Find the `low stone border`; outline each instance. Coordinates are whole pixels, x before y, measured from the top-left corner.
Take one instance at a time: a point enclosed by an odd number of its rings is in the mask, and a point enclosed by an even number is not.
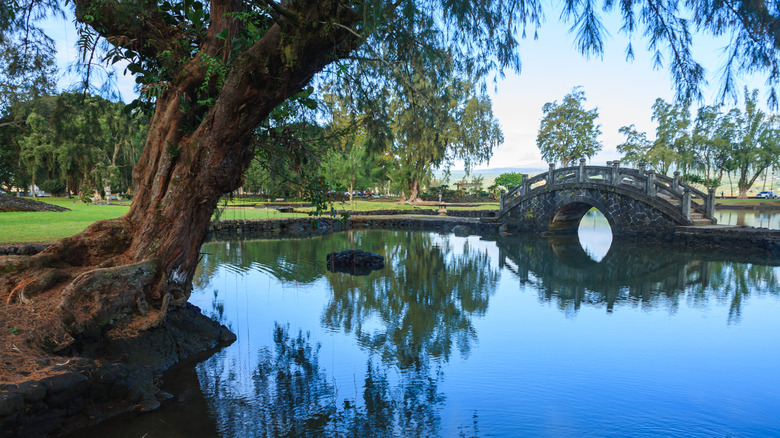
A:
[[[395,209],[363,211],[356,211],[348,210],[344,211],[352,217],[365,216],[384,216],[407,215],[422,215],[439,216],[439,209],[432,209],[415,208],[402,210]],[[498,210],[456,210],[448,209],[445,216],[450,217],[486,217],[484,218],[496,217]],[[297,213],[307,214],[309,211],[297,210],[293,211]]]
[[[467,226],[474,234],[492,234],[504,232],[513,232],[511,228],[492,221],[478,218],[440,216],[429,215],[413,217],[395,214],[386,216],[372,215],[351,216],[346,222],[338,220],[303,218],[296,218],[277,220],[248,220],[226,221],[213,225],[210,229],[210,237],[219,239],[226,238],[277,235],[305,236],[347,229],[351,227],[428,230],[449,232],[459,225]],[[707,227],[678,227],[666,233],[648,233],[635,236],[629,240],[649,242],[660,242],[681,246],[716,247],[743,253],[761,253],[780,258],[780,230],[746,227],[728,227],[711,226]]]
[[[33,255],[38,253],[46,249],[51,244],[47,244],[27,245],[20,246],[16,246],[0,247],[0,255]]]
[[[780,230],[774,230],[763,228],[745,227],[723,228],[707,227],[677,227],[673,236],[673,243],[690,247],[714,247],[727,248],[734,253],[756,252],[768,254],[774,257],[780,257]]]

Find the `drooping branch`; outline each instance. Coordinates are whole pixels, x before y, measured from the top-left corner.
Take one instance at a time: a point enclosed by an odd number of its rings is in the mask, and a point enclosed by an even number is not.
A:
[[[75,0],[75,11],[77,20],[92,27],[98,34],[115,46],[130,50],[138,54],[142,59],[153,60],[162,63],[166,60],[160,57],[165,54],[166,58],[177,59],[184,57],[190,58],[189,47],[193,35],[185,33],[181,28],[173,23],[169,23],[158,9],[156,2],[145,0],[139,3],[131,2],[111,2],[100,0]],[[188,40],[188,45],[176,43]]]

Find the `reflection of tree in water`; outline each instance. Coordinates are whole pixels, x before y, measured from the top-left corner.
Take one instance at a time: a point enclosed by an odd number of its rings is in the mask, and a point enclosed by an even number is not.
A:
[[[488,255],[473,248],[466,242],[461,253],[456,256],[448,238],[436,239],[430,234],[398,232],[385,234],[384,251],[388,266],[393,267],[361,277],[338,274],[328,276],[333,290],[333,297],[323,313],[323,325],[355,333],[361,346],[379,353],[386,364],[397,364],[402,370],[411,366],[420,367],[432,360],[449,360],[454,343],[462,355],[467,355],[477,336],[471,320],[473,316],[481,316],[486,312],[490,296],[495,292],[499,274],[497,269],[491,267]]]
[[[249,241],[209,242],[202,247],[204,255],[195,277],[196,286],[203,288],[208,285],[220,265],[238,274],[258,269],[270,273],[282,282],[311,283],[325,275],[333,288],[333,298],[325,310],[322,319],[324,325],[355,333],[361,345],[382,355],[384,361],[406,368],[432,359],[448,360],[454,344],[462,354],[467,355],[477,335],[470,318],[483,315],[487,311],[489,297],[494,293],[499,276],[498,270],[491,266],[488,255],[475,249],[466,241],[460,253],[456,254],[448,235],[437,239],[434,234],[402,231],[358,231],[304,239],[273,239]],[[329,252],[357,248],[385,256],[385,268],[362,277],[325,271],[325,257]],[[219,320],[223,310],[216,289],[210,316]]]
[[[260,351],[259,367],[253,372],[251,396],[240,396],[238,375],[222,368],[232,366],[218,356],[212,357],[199,367],[199,378],[204,392],[211,401],[212,409],[221,435],[228,437],[251,436],[259,437],[296,436],[436,436],[440,423],[437,411],[443,400],[437,389],[439,372],[431,373],[427,367],[409,372],[402,372],[394,385],[387,376],[387,369],[368,361],[362,400],[339,399],[338,390],[318,364],[319,344],[312,345],[308,334],[299,333],[296,337],[290,337],[289,328],[277,324],[274,329],[273,349],[265,348]]]
[[[386,235],[390,240],[395,233],[374,231],[350,231],[303,238],[271,238],[244,240],[213,241],[205,243],[201,249],[201,260],[197,268],[193,283],[196,288],[205,288],[219,269],[223,269],[240,274],[256,271],[268,272],[282,283],[311,284],[326,275],[326,255],[331,252],[336,252],[351,249],[359,249],[384,255]]]
[[[730,321],[739,321],[742,300],[749,294],[778,294],[780,287],[774,261],[762,256],[737,256],[709,250],[698,251],[662,245],[655,245],[627,242],[614,242],[608,253],[601,262],[595,262],[585,254],[576,238],[547,238],[527,235],[502,238],[497,243],[500,251],[499,264],[507,267],[516,273],[522,284],[533,284],[543,301],[556,301],[563,311],[576,311],[582,304],[605,305],[610,312],[617,303],[627,303],[649,307],[663,305],[674,311],[679,305],[681,299],[687,299],[693,306],[705,306],[711,300],[731,303]]]

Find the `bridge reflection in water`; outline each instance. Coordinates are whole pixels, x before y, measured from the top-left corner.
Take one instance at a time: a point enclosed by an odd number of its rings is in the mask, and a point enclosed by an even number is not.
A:
[[[496,243],[499,249],[499,266],[513,272],[523,285],[532,285],[545,301],[556,301],[561,309],[577,311],[583,304],[605,306],[610,313],[618,303],[646,306],[667,305],[672,311],[681,299],[706,301],[711,298],[732,300],[730,319],[739,318],[742,297],[758,284],[767,284],[772,292],[776,292],[778,284],[773,265],[761,257],[746,257],[736,260],[730,255],[673,248],[667,246],[637,242],[613,241],[604,258],[597,262],[584,250],[577,235],[568,234],[545,237],[529,235],[503,236]],[[753,266],[748,263],[762,263]]]
[[[177,404],[121,424],[110,422],[78,437],[187,436],[437,436],[516,435],[520,429],[528,435],[576,436],[578,432],[618,436],[647,436],[647,430],[675,430],[681,436],[706,429],[707,436],[728,434],[720,422],[713,426],[710,412],[724,412],[726,424],[747,419],[760,424],[773,416],[763,414],[777,406],[774,326],[750,332],[750,324],[737,331],[745,335],[722,347],[723,320],[710,325],[718,334],[674,332],[674,340],[659,339],[660,349],[626,343],[601,356],[603,337],[553,333],[564,325],[557,313],[522,306],[535,300],[556,305],[567,316],[590,307],[615,311],[610,325],[597,318],[578,318],[578,330],[611,335],[626,328],[616,320],[621,310],[632,317],[631,307],[659,309],[691,318],[687,308],[728,307],[729,323],[739,322],[743,306],[765,294],[778,295],[777,262],[654,245],[614,242],[599,263],[587,254],[576,237],[498,236],[493,242],[473,236],[466,238],[437,233],[365,230],[307,239],[274,239],[206,243],[191,299],[239,334],[239,341],[185,373],[184,389],[176,390]],[[358,247],[386,256],[386,269],[357,277],[325,270],[325,254],[351,247]],[[724,382],[733,370],[743,371],[756,363],[770,370],[757,377],[768,395],[756,401],[737,394]],[[657,396],[659,386],[669,382],[658,370],[674,369],[670,393],[699,394],[702,388],[694,383],[707,379],[709,399],[697,398],[696,409],[687,407],[687,397],[672,399]],[[653,339],[671,323],[665,317],[644,319],[620,336],[642,333]],[[574,363],[567,347],[595,351],[588,359]],[[562,415],[566,417],[554,427],[536,420],[543,414]],[[776,419],[769,427],[758,428],[754,436],[776,436]],[[767,348],[752,348],[745,339],[768,337]],[[715,362],[728,373],[698,374]],[[647,361],[621,360],[647,348]],[[543,340],[534,339],[529,328],[546,334]],[[724,399],[741,401],[738,411]],[[606,380],[603,372],[608,363],[612,375]],[[711,346],[683,355],[698,345]]]

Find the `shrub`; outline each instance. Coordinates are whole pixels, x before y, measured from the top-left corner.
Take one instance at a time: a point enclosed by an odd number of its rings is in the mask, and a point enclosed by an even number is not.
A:
[[[64,194],[66,186],[61,181],[57,180],[50,179],[43,182],[39,186],[41,190],[52,195],[60,195]]]

